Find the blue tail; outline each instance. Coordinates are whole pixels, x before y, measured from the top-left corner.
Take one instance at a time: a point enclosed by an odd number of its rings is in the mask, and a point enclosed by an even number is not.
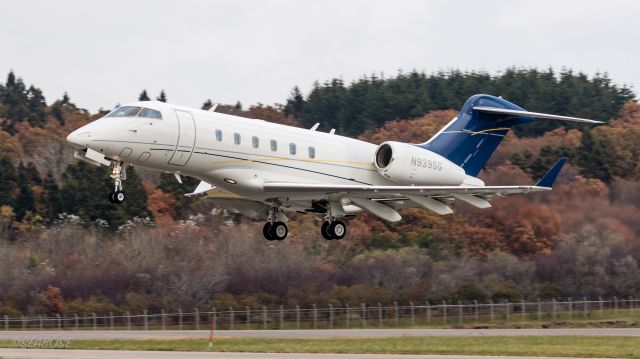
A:
[[[513,114],[491,113],[473,110],[473,107],[486,107],[519,111],[524,111],[522,108],[501,98],[483,94],[471,96],[463,106],[455,119],[427,142],[418,146],[441,155],[463,168],[468,175],[477,176],[502,140],[512,126],[533,121],[533,117],[527,116],[514,116]]]

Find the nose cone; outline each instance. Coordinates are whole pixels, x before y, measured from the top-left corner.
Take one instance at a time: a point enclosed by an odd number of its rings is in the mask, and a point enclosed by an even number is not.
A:
[[[81,128],[74,131],[68,135],[66,139],[68,143],[72,146],[76,148],[82,148],[87,147],[87,143],[90,136],[90,132],[85,129]]]

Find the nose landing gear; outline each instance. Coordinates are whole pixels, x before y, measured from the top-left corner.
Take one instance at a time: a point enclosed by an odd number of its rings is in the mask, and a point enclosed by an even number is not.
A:
[[[110,177],[114,180],[114,191],[109,194],[109,201],[113,203],[120,203],[124,202],[125,198],[125,194],[123,191],[122,181],[126,179],[126,167],[122,161],[113,161],[113,168],[112,173]]]

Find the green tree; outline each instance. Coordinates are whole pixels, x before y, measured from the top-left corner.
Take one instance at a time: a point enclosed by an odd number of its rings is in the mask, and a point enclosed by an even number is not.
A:
[[[26,93],[27,97],[27,108],[29,113],[28,118],[28,123],[33,127],[43,127],[46,123],[46,102],[41,90],[34,87],[35,86],[30,86]]]
[[[14,195],[18,187],[18,176],[16,172],[15,168],[10,158],[6,156],[2,156],[0,159],[0,188],[3,188],[0,192],[0,206],[5,205],[14,206]]]
[[[35,197],[31,185],[29,170],[21,162],[18,167],[18,187],[19,191],[14,203],[14,209],[17,221],[22,221],[28,212],[34,213],[36,212],[35,203]]]
[[[213,108],[213,101],[212,103],[211,99],[207,99],[203,104],[201,107],[201,109],[205,110],[209,110],[212,106]]]
[[[166,104],[167,100],[166,95],[164,91],[164,89],[163,91],[162,89],[160,94],[156,99],[161,102],[165,102]]]
[[[347,85],[340,79],[332,79],[321,84],[316,82],[305,99],[297,88],[293,89],[284,110],[286,114],[294,115],[302,125],[307,127],[319,122],[329,128],[334,128],[348,135],[356,136],[367,130],[378,127],[391,120],[416,118],[434,110],[459,109],[467,98],[473,94],[484,93],[500,96],[529,110],[597,119],[605,121],[616,116],[625,103],[635,98],[635,94],[627,87],[619,87],[613,84],[606,73],[597,73],[592,77],[566,69],[556,73],[552,70],[508,68],[503,72],[493,76],[483,71],[465,72],[458,70],[442,71],[428,75],[417,71],[406,73],[399,72],[395,77],[387,78],[375,75],[365,76]],[[524,136],[537,136],[561,125],[572,129],[578,125],[548,121],[537,121],[515,129],[518,134]]]
[[[43,182],[43,191],[41,195],[41,202],[44,208],[44,217],[50,219],[56,219],[62,210],[62,203],[60,191],[59,187],[55,179],[51,170],[49,170]]]
[[[285,107],[284,111],[286,116],[292,116],[296,118],[302,118],[304,111],[305,100],[298,86],[295,86],[292,91],[290,97],[287,101],[287,105]]]
[[[143,90],[139,96],[138,100],[141,101],[150,101],[150,99],[147,93],[146,89],[144,90]]]

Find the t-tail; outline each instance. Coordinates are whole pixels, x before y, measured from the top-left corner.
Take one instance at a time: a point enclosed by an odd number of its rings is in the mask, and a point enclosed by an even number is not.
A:
[[[596,124],[604,122],[580,118],[530,112],[510,102],[498,97],[479,94],[469,98],[455,118],[428,141],[418,146],[439,154],[443,156],[464,169],[467,175],[476,177],[512,126],[530,122],[535,119],[558,120]]]

